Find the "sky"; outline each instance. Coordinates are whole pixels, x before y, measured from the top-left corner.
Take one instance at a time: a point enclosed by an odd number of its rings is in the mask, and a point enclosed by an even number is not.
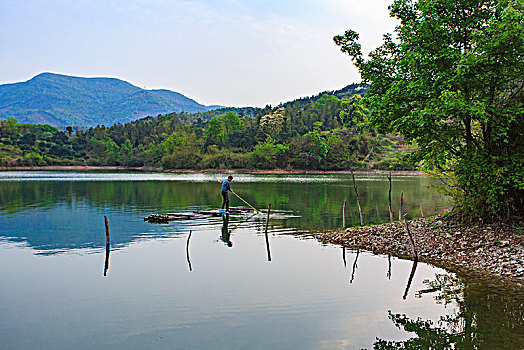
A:
[[[339,89],[353,82],[360,82],[359,74],[349,58],[333,42],[333,37],[349,29],[359,31],[363,52],[367,53],[381,44],[383,34],[393,31],[396,23],[389,15],[387,7],[393,0],[290,0],[274,1],[250,0],[0,0],[0,84],[25,81],[42,72],[47,72],[86,77],[115,77],[145,89],[167,89],[179,92],[205,105],[242,106],[262,107],[316,94],[323,91]]]

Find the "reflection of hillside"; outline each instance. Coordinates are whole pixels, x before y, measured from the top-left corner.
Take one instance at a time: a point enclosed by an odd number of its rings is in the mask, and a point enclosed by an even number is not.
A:
[[[524,345],[524,312],[522,308],[523,296],[521,295],[510,297],[508,293],[500,294],[494,289],[489,289],[474,282],[447,274],[436,275],[435,281],[424,281],[429,288],[418,292],[419,297],[428,293],[437,293],[434,297],[437,303],[456,307],[456,312],[435,322],[420,319],[412,320],[405,315],[389,313],[389,317],[398,328],[415,334],[417,336],[404,341],[397,341],[377,340],[373,348],[379,350],[394,349],[521,349]]]
[[[153,237],[172,236],[186,231],[187,223],[179,222],[166,226],[152,228],[150,224],[144,222],[140,216],[113,210],[104,211],[103,208],[98,208],[76,201],[69,203],[62,202],[45,208],[45,210],[38,209],[27,209],[15,215],[0,218],[0,237],[19,242],[25,242],[31,247],[38,250],[40,254],[53,254],[78,249],[103,249],[105,245],[104,215],[109,216],[111,229],[111,245],[115,247],[127,245],[131,242],[139,239]]]

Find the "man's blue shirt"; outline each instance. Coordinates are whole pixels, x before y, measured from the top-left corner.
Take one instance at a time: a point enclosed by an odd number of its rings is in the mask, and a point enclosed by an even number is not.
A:
[[[231,191],[230,184],[229,180],[227,179],[222,181],[222,192],[224,192]]]

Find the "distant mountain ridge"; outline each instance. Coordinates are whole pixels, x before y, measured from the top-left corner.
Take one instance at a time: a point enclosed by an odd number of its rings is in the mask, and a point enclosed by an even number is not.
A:
[[[77,77],[51,73],[42,73],[25,82],[0,85],[0,119],[15,118],[20,122],[34,124],[48,124],[59,127],[71,126],[94,126],[101,124],[108,126],[118,123],[123,123],[135,120],[146,116],[154,116],[174,112],[207,112],[220,106],[205,106],[179,93],[168,90],[145,90],[119,79],[113,78],[91,78]]]

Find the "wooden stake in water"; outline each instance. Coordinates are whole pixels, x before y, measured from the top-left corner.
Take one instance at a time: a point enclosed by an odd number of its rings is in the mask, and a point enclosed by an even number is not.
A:
[[[407,232],[413,252],[414,260],[418,260],[418,256],[414,242],[414,240],[409,228],[408,222],[404,219],[404,221]]]
[[[401,192],[400,202],[399,207],[399,221],[402,221],[402,217],[403,201],[403,192]]]
[[[356,185],[355,178],[353,172],[352,173],[353,185],[356,195],[358,208],[359,210],[361,226],[364,226],[363,219],[362,211],[359,200],[358,190],[358,186]]]
[[[269,203],[265,229],[265,235],[266,245],[268,257],[268,261],[271,261],[271,256],[269,243],[268,232],[268,225],[270,213],[271,205],[271,203]]]
[[[104,215],[105,221],[106,237],[106,244],[110,244],[109,226],[108,220],[109,219],[105,216]]]
[[[393,217],[392,206],[391,197],[392,183],[391,179],[392,181],[391,171],[388,176],[389,184],[389,206],[390,222],[392,225],[393,221]]]
[[[422,203],[422,199],[420,199],[420,205],[421,217],[424,218],[423,208]]]

